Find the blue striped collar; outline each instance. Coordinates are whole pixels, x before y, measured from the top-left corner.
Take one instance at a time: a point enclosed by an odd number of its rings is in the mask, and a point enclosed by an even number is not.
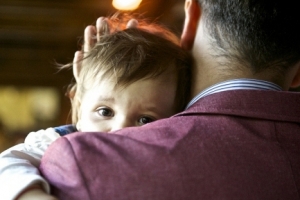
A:
[[[235,90],[268,90],[281,91],[282,89],[281,87],[271,82],[261,80],[251,79],[234,79],[232,80],[226,81],[219,83],[216,84],[206,89],[201,92],[190,101],[187,106],[186,109],[188,108],[201,98],[216,93],[224,91]]]

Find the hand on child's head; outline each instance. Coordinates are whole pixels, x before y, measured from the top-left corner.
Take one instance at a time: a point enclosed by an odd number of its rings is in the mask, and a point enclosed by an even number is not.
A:
[[[101,36],[112,33],[116,31],[120,31],[125,29],[128,28],[134,28],[138,27],[138,21],[135,19],[131,19],[127,22],[126,26],[116,26],[110,21],[114,19],[113,18],[99,17],[96,22],[96,26],[92,26],[92,25],[87,26],[84,32],[84,40],[83,51],[85,52],[89,51],[93,48],[97,41],[100,41]]]

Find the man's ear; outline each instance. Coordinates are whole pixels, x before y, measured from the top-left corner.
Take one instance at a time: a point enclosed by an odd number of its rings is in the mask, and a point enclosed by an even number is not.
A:
[[[76,81],[77,83],[78,81],[79,75],[81,68],[81,64],[83,56],[81,51],[77,51],[74,56],[73,63],[73,74]]]
[[[183,29],[181,37],[181,47],[186,50],[191,50],[193,46],[194,41],[197,31],[198,23],[201,13],[201,9],[199,3],[196,1],[198,0],[186,0],[185,3],[185,20]]]
[[[294,76],[290,87],[295,88],[300,86],[300,63],[299,61],[296,65],[297,69],[296,74]]]

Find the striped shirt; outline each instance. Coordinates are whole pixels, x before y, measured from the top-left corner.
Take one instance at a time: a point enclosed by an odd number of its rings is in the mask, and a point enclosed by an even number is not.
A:
[[[225,81],[214,85],[209,87],[201,92],[190,101],[187,106],[186,109],[188,108],[200,99],[204,97],[215,93],[232,90],[266,90],[281,91],[282,89],[281,87],[273,83],[267,81],[252,79],[232,79],[234,80]]]

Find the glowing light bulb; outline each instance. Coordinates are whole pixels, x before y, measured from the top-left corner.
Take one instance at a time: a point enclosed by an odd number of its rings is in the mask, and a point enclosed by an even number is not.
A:
[[[116,9],[121,10],[133,10],[137,8],[140,4],[142,0],[113,0],[112,4]]]

